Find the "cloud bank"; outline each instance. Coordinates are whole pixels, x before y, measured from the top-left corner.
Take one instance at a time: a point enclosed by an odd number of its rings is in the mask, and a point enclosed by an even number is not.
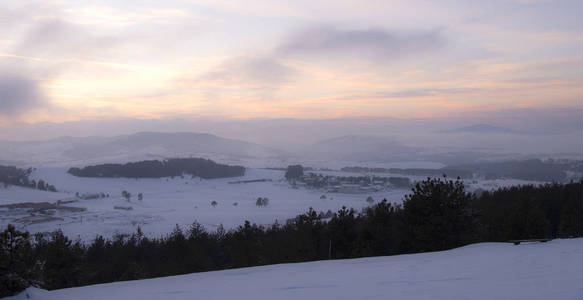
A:
[[[342,30],[331,27],[318,27],[301,31],[293,35],[276,49],[276,54],[286,57],[311,58],[319,58],[329,56],[337,57],[362,58],[378,61],[389,61],[397,58],[415,54],[421,54],[435,51],[445,45],[446,39],[437,31],[417,31],[413,32],[399,31],[389,31],[384,29]]]
[[[235,84],[271,85],[277,85],[291,81],[295,72],[292,68],[288,67],[281,62],[274,58],[270,57],[251,56],[251,57],[242,56],[225,60],[217,69],[208,72],[199,77],[199,80]]]

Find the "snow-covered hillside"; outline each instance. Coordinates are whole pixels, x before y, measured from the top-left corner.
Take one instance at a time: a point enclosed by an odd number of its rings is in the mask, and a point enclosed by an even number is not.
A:
[[[11,299],[57,299],[61,300],[76,299],[141,299],[256,299],[404,299],[583,299],[583,238],[564,240],[555,240],[545,243],[529,243],[516,246],[508,243],[486,243],[472,245],[448,251],[408,255],[276,265],[192,274],[136,281],[130,281],[51,291],[47,291],[31,288]]]

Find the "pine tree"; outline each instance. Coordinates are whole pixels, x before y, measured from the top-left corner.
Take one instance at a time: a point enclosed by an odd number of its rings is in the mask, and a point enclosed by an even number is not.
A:
[[[406,196],[403,202],[405,227],[407,232],[410,250],[415,251],[431,251],[447,249],[462,245],[467,238],[472,229],[472,222],[470,206],[473,196],[465,191],[463,183],[459,178],[455,181],[450,180],[437,178],[433,179],[429,178],[415,185],[412,194]]]
[[[0,297],[4,297],[13,295],[25,289],[34,282],[35,275],[33,272],[34,263],[31,256],[31,249],[30,236],[28,232],[23,232],[17,231],[13,225],[9,224],[6,229],[0,233]]]

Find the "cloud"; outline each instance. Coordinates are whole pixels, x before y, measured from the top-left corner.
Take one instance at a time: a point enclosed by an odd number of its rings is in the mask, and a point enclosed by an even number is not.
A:
[[[405,56],[434,51],[442,46],[446,42],[438,31],[393,32],[382,29],[350,30],[341,30],[330,27],[318,27],[301,31],[291,35],[283,42],[279,44],[268,55],[260,56],[238,56],[225,60],[217,69],[204,73],[198,80],[235,84],[245,84],[267,86],[276,86],[291,82],[298,71],[286,65],[285,62],[290,59],[299,58],[331,59],[336,63],[342,63],[343,59],[366,59],[376,62],[385,62]]]
[[[450,96],[464,94],[469,94],[483,91],[483,89],[473,88],[421,88],[417,89],[412,89],[397,91],[386,91],[370,92],[356,93],[340,96],[334,99],[343,100],[374,99],[382,100],[383,99],[389,100],[393,99],[416,98],[422,97],[443,96]]]
[[[14,51],[16,53],[27,55],[43,55],[48,54],[51,58],[68,57],[104,56],[111,47],[121,44],[121,39],[111,36],[99,36],[92,34],[90,30],[81,25],[74,24],[58,18],[52,18],[39,21],[34,24]]]
[[[276,49],[277,54],[284,57],[314,58],[332,57],[363,58],[378,61],[386,61],[405,56],[431,52],[445,45],[445,40],[438,31],[418,31],[412,32],[388,31],[383,29],[341,30],[330,27],[320,27],[305,30],[294,34]]]
[[[276,86],[290,82],[297,71],[285,65],[277,59],[269,57],[244,56],[227,59],[216,70],[207,72],[197,79],[208,82],[216,82],[234,84],[268,86]]]
[[[0,75],[0,116],[7,117],[17,116],[31,109],[37,108],[44,105],[46,100],[40,89],[35,81],[27,78],[10,75]]]

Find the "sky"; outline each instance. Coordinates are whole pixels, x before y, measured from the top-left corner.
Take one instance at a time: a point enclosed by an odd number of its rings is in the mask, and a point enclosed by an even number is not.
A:
[[[495,115],[507,111],[576,111],[583,108],[583,0],[493,0],[489,1],[443,0],[276,1],[270,0],[245,1],[209,0],[124,1],[2,0],[0,7],[0,131],[12,128],[17,124],[31,125],[85,122],[115,122],[119,120],[207,120],[214,121],[276,119],[338,119],[371,118],[436,119]]]

